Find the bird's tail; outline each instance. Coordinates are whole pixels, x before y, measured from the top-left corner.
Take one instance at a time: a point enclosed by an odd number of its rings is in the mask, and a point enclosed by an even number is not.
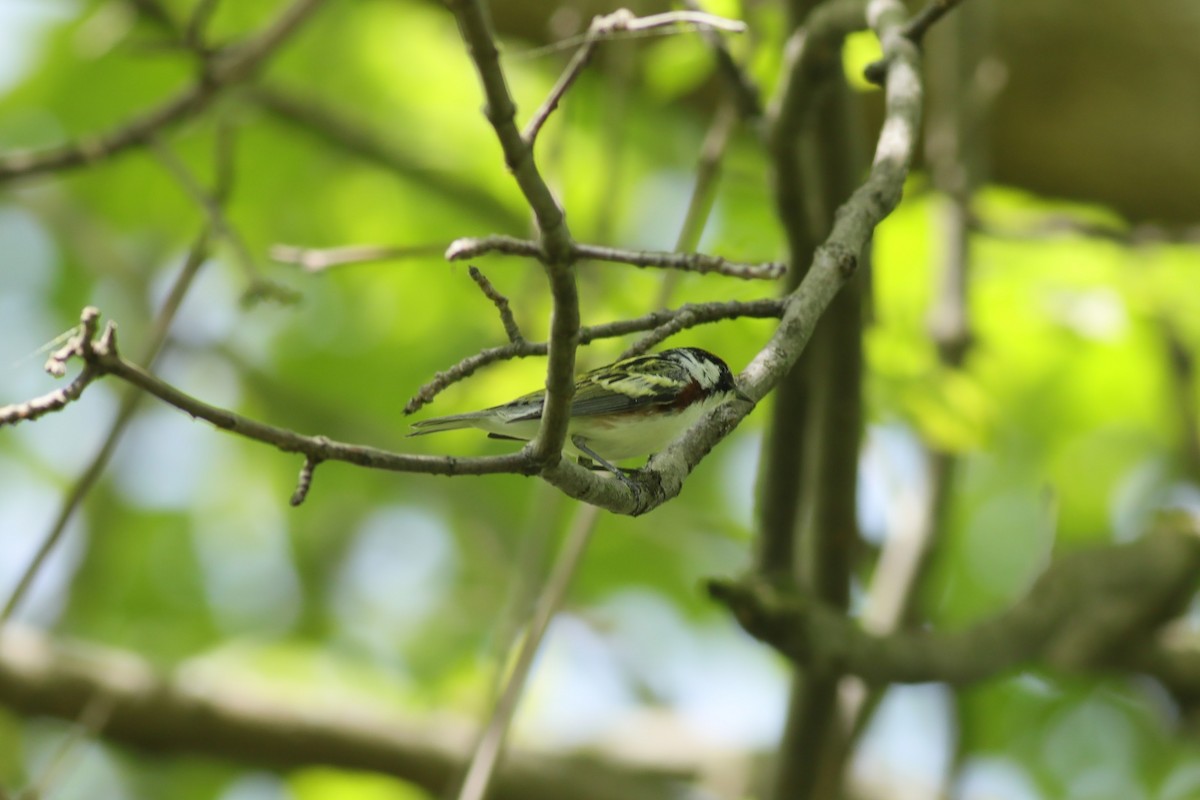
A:
[[[437,417],[419,421],[412,424],[413,430],[406,435],[410,437],[450,430],[475,427],[475,421],[485,416],[486,412],[472,412],[462,414]]]

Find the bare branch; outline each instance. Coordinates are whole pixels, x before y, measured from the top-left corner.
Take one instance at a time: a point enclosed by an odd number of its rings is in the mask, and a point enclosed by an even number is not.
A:
[[[404,414],[413,413],[432,401],[436,396],[450,386],[470,376],[483,367],[496,362],[531,356],[545,355],[548,349],[546,343],[531,343],[523,340],[505,345],[486,349],[464,359],[446,370],[436,373],[433,378],[423,385],[404,407]]]
[[[33,421],[46,414],[61,410],[81,396],[84,390],[98,375],[96,371],[86,368],[67,386],[21,403],[0,407],[0,427],[26,421]]]
[[[728,261],[724,258],[697,253],[678,253],[655,251],[638,251],[592,245],[577,244],[575,250],[578,258],[629,264],[638,267],[668,268],[701,273],[714,273],[737,278],[774,280],[786,273],[786,265],[780,262],[768,262],[760,264],[749,264]]]
[[[919,45],[928,29],[946,14],[960,4],[963,0],[931,0],[923,9],[911,18],[904,28],[904,35],[912,41]]]
[[[549,284],[553,307],[551,316],[547,372],[542,420],[538,433],[528,449],[539,464],[548,464],[561,459],[561,452],[566,439],[570,404],[574,389],[575,353],[580,325],[579,301],[573,268],[572,238],[566,224],[563,211],[538,170],[531,147],[522,137],[515,123],[516,109],[508,90],[488,21],[480,0],[451,0],[450,6],[454,13],[464,42],[478,73],[486,99],[485,114],[492,125],[505,156],[505,161],[535,216],[540,238],[540,250],[546,254],[543,263]]]
[[[261,300],[269,300],[285,304],[294,304],[300,300],[300,295],[296,290],[262,277],[254,258],[240,233],[232,224],[224,212],[219,194],[223,191],[219,185],[228,181],[228,176],[218,181],[218,190],[212,193],[204,189],[181,160],[155,134],[147,138],[147,145],[189,198],[200,207],[207,219],[211,229],[222,236],[234,251],[235,259],[245,274],[248,283],[242,294],[242,302],[248,304]]]
[[[772,187],[775,207],[788,243],[789,256],[793,261],[788,289],[793,290],[799,283],[823,232],[814,230],[808,210],[815,204],[810,197],[820,182],[814,177],[806,175],[801,151],[803,126],[816,118],[817,103],[822,94],[819,90],[829,81],[841,80],[842,46],[848,34],[866,27],[865,0],[833,0],[816,5],[805,19],[803,25],[795,29],[786,43],[780,81],[766,111],[763,128],[765,145],[773,161]]]
[[[693,467],[750,412],[751,405],[731,402],[712,411],[680,439],[651,459],[647,468],[640,473],[633,487],[601,477],[556,456],[561,452],[561,440],[548,455],[529,447],[517,454],[471,459],[398,455],[373,448],[339,445],[260,423],[205,404],[157,380],[119,358],[114,351],[98,354],[90,362],[221,428],[271,444],[282,450],[376,468],[437,474],[538,473],[568,495],[622,514],[643,514],[677,495]],[[919,57],[915,46],[897,33],[904,17],[900,6],[889,3],[875,22],[888,58],[887,109],[875,161],[868,179],[839,210],[832,234],[818,251],[811,270],[796,291],[782,300],[782,320],[771,340],[739,378],[742,388],[753,398],[763,397],[798,359],[824,309],[857,268],[858,256],[877,224],[897,205],[912,156],[920,114],[921,87],[917,69]],[[570,361],[573,366],[578,327],[560,321],[551,331],[570,328]],[[565,437],[568,408],[562,406],[560,423]],[[570,289],[577,324],[578,305],[572,282]],[[570,386],[558,396],[570,399]]]
[[[242,679],[235,683],[208,682],[201,693],[187,675],[162,675],[138,655],[77,641],[59,641],[16,625],[0,628],[0,703],[14,712],[31,717],[49,716],[78,720],[97,697],[106,698],[108,718],[104,727],[105,739],[150,753],[197,755],[264,769],[287,769],[318,764],[392,775],[435,794],[444,790],[465,765],[470,731],[436,721],[398,720],[394,712],[362,703],[331,706],[312,703],[299,707],[295,698],[261,692],[248,694]],[[677,795],[677,781],[690,777],[685,770],[658,769],[615,759],[555,757],[513,752],[499,768],[492,796],[497,800],[666,800]]]
[[[757,119],[763,113],[759,88],[751,77],[736,61],[726,45],[722,36],[711,28],[701,28],[701,34],[712,49],[717,65],[717,71],[729,88],[731,95],[735,100],[740,117],[745,120]],[[700,11],[698,0],[685,0],[684,4],[690,11]]]
[[[457,239],[448,246],[444,255],[447,261],[462,260],[493,253],[531,257],[543,262],[547,257],[538,243],[505,235],[491,235],[477,238],[470,237]]]
[[[776,279],[786,272],[786,266],[779,262],[752,264],[733,262],[721,257],[697,253],[682,253],[662,251],[642,251],[576,243],[571,243],[570,248],[571,258],[623,263],[639,267],[667,268],[702,273],[713,273],[745,279]],[[462,238],[455,241],[447,248],[445,258],[451,261],[462,260],[492,253],[530,257],[545,261],[546,255],[536,242],[500,235],[476,238]]]
[[[525,452],[502,456],[465,459],[398,454],[371,447],[334,442],[320,436],[305,436],[290,430],[269,425],[208,404],[190,396],[125,359],[118,352],[114,325],[110,322],[99,339],[78,341],[72,354],[81,358],[95,371],[117,377],[198,419],[202,419],[222,430],[271,445],[284,452],[298,453],[320,460],[336,460],[382,470],[448,475],[510,473],[535,474],[538,469]],[[94,321],[100,316],[97,310],[89,307],[83,311],[83,319]]]
[[[195,115],[208,106],[221,90],[248,78],[271,57],[326,0],[295,0],[268,27],[245,43],[210,61],[200,80],[164,102],[110,132],[89,137],[70,143],[38,150],[11,153],[0,157],[0,183],[13,179],[85,166],[115,156],[135,146],[145,144],[151,136],[165,128]]]
[[[118,356],[114,340],[102,340],[84,356],[86,362],[220,428],[293,452],[325,460],[338,460],[378,469],[448,475],[508,472],[538,474],[568,495],[619,513],[640,515],[676,496],[693,467],[748,414],[753,405],[734,402],[719,407],[697,422],[689,432],[650,460],[649,466],[627,483],[596,475],[561,457],[573,384],[574,349],[580,337],[577,294],[569,266],[574,245],[562,221],[561,212],[542,181],[512,121],[513,107],[496,64],[495,48],[478,4],[461,0],[455,6],[465,40],[469,43],[488,96],[489,113],[516,177],[538,217],[555,306],[552,320],[545,418],[537,439],[517,454],[467,459],[396,454],[370,447],[341,444],[271,426],[204,403],[151,376]],[[918,53],[912,43],[897,34],[904,15],[898,4],[886,3],[874,21],[889,63],[885,120],[870,177],[839,210],[833,232],[818,252],[808,275],[795,292],[780,301],[781,322],[771,340],[739,378],[743,390],[753,398],[763,397],[798,358],[825,308],[858,265],[858,256],[877,224],[898,204],[911,157],[920,116],[921,87],[917,73]]]
[[[912,17],[900,33],[915,45],[920,46],[928,29],[950,11],[960,4],[963,0],[930,0],[926,7]],[[878,85],[882,85],[885,75],[885,58],[869,64],[864,70],[864,75],[867,80]]]
[[[290,500],[290,506],[297,507],[302,504],[310,491],[315,470],[321,460],[311,456],[307,456],[299,475],[296,488]]]
[[[936,681],[957,684],[979,681],[1034,661],[1069,670],[1095,669],[1125,658],[1120,645],[1162,624],[1185,608],[1200,561],[1200,537],[1195,522],[1181,518],[1132,543],[1109,546],[1056,559],[1025,596],[1010,609],[968,630],[955,632],[905,631],[884,635],[868,634],[840,611],[761,582],[712,581],[711,595],[730,606],[745,629],[800,663],[820,672],[830,669],[857,675],[872,684]]]
[[[81,710],[71,730],[59,743],[55,753],[42,770],[41,775],[22,793],[22,797],[39,798],[52,796],[56,786],[76,765],[72,763],[80,754],[79,747],[83,739],[97,737],[111,716],[114,706],[112,698],[107,695],[96,693]]]
[[[557,82],[544,102],[534,114],[522,134],[523,139],[532,147],[542,127],[559,104],[562,98],[589,62],[598,41],[590,30],[583,44],[578,48]]]
[[[268,257],[280,263],[294,264],[311,273],[322,272],[333,267],[389,260],[442,256],[446,249],[445,245],[439,244],[400,246],[376,245],[354,245],[323,249],[299,247],[294,245],[278,244],[271,247]]]
[[[496,307],[508,338],[511,343],[518,343],[524,341],[523,337],[513,315],[507,298],[497,290],[480,270],[471,264],[468,270],[471,277],[480,288],[484,294]]]
[[[527,217],[479,186],[477,183],[423,162],[399,141],[395,142],[386,134],[374,130],[344,109],[328,106],[275,85],[251,87],[248,94],[259,106],[280,121],[293,126],[324,143],[382,167],[464,211],[491,221],[500,228],[518,230],[528,226]]]
[[[820,317],[839,290],[857,268],[859,256],[879,222],[898,204],[913,155],[920,120],[922,91],[919,76],[919,51],[898,32],[904,20],[903,6],[891,2],[879,4],[880,11],[872,21],[889,60],[885,120],[871,171],[866,181],[836,213],[833,231],[816,253],[814,261],[801,285],[785,299],[782,320],[771,340],[739,377],[739,385],[753,399],[761,398],[777,384],[800,356]],[[696,423],[690,431],[654,457],[639,475],[636,492],[614,481],[584,484],[583,469],[564,461],[542,472],[544,478],[570,495],[621,513],[641,514],[678,494],[687,475],[753,408],[745,403],[730,403],[717,408]]]
[[[683,222],[676,238],[674,250],[678,252],[696,252],[715,203],[722,161],[737,121],[737,112],[732,101],[727,100],[719,105],[701,147],[695,170],[695,180]],[[668,271],[662,280],[653,308],[664,308],[668,306],[672,295],[682,276],[679,271]]]
[[[625,8],[610,14],[594,18],[582,42],[548,96],[527,125],[522,137],[532,148],[540,130],[588,63],[597,44],[602,40],[622,31],[643,31],[682,23],[697,26],[709,33],[715,30],[738,33],[746,32],[746,24],[696,10],[674,11],[638,18]]]
[[[79,398],[88,385],[100,374],[86,366],[84,370],[68,386],[23,403],[10,405],[0,408],[0,426],[35,420],[45,414],[60,410]],[[44,367],[47,372],[56,377],[65,375],[67,362],[76,355],[83,355],[85,350],[90,350],[97,331],[100,313],[93,308],[83,310],[80,324],[62,347],[51,354]]]
[[[693,25],[703,29],[720,30],[729,33],[744,33],[747,29],[746,23],[695,10],[679,10],[640,17],[636,17],[626,9],[621,9],[611,14],[597,19],[592,28],[601,34],[623,31],[642,31],[679,24]]]

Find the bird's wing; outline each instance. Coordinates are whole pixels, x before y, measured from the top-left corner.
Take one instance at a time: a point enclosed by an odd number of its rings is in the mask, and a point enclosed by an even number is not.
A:
[[[616,413],[676,401],[681,386],[691,381],[691,377],[685,368],[673,360],[653,354],[629,358],[584,374],[577,379],[571,409],[572,418]],[[484,417],[493,417],[505,424],[539,419],[542,413],[545,391],[537,390],[505,404],[477,412],[424,421],[424,425],[434,425],[433,430],[470,426],[474,420]]]
[[[572,416],[589,416],[618,413],[644,407],[673,402],[679,395],[680,388],[691,380],[685,368],[674,361],[655,355],[645,355],[624,360],[584,375],[576,385],[576,392],[572,405]]]

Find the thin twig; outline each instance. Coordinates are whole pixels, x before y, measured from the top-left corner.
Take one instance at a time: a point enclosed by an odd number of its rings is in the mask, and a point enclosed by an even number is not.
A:
[[[622,32],[644,31],[677,24],[688,24],[714,36],[716,30],[735,33],[745,33],[746,25],[739,21],[720,17],[697,10],[685,10],[669,12],[638,18],[625,8],[610,14],[594,18],[580,45],[546,99],[528,123],[522,137],[529,145],[533,145],[540,130],[591,59],[596,46],[600,41]]]
[[[316,468],[319,464],[320,460],[309,455],[305,460],[298,478],[297,485],[289,502],[291,506],[297,507],[304,502],[311,488],[314,474]]]
[[[712,50],[717,64],[717,71],[729,88],[730,94],[735,100],[740,117],[745,120],[757,119],[762,113],[761,92],[751,76],[739,65],[726,45],[724,38],[711,28],[701,28],[701,34]],[[698,0],[685,0],[684,4],[689,10],[700,11]]]
[[[483,237],[470,237],[457,239],[447,247],[444,256],[447,261],[463,260],[492,253],[530,257],[543,261],[547,257],[539,243],[505,235],[490,235]]]
[[[785,273],[787,266],[779,262],[768,262],[757,264],[733,262],[721,257],[698,253],[632,250],[573,242],[570,248],[573,258],[628,264],[639,267],[666,268],[702,273],[712,273],[745,279],[777,279]],[[502,235],[493,235],[484,237],[457,239],[447,248],[445,258],[451,261],[467,259],[491,253],[526,256],[545,261],[546,256],[542,248],[535,242]]]
[[[257,279],[258,270],[250,251],[243,238],[226,216],[217,197],[204,188],[178,156],[156,135],[151,135],[147,142],[148,147],[190,200],[200,207],[207,219],[210,227],[228,241],[233,250],[239,265],[251,280]]]
[[[507,297],[500,293],[479,269],[472,265],[468,269],[470,276],[479,287],[484,294],[496,307],[507,336],[511,343],[518,343],[525,340],[515,320]]]
[[[576,52],[544,102],[533,115],[522,134],[522,138],[532,147],[542,127],[559,104],[562,98],[589,62],[596,46],[598,40],[590,33]]]
[[[746,24],[739,20],[735,20],[700,11],[688,10],[678,10],[640,17],[636,17],[626,9],[620,9],[612,14],[598,18],[593,24],[593,29],[600,34],[623,31],[642,31],[679,24],[692,25],[702,28],[715,29],[730,33],[744,33],[747,29]]]
[[[293,304],[299,301],[300,295],[297,291],[276,282],[263,278],[244,239],[225,214],[218,193],[205,190],[184,163],[155,135],[150,135],[146,143],[188,197],[201,208],[208,220],[210,227],[227,241],[233,250],[238,264],[246,275],[248,284],[242,295],[243,303],[250,303],[261,299],[272,300],[286,304]]]
[[[1052,561],[1026,594],[1008,609],[963,631],[904,630],[886,634],[871,634],[841,611],[801,593],[757,579],[749,582],[711,581],[710,595],[729,606],[745,629],[798,663],[819,669],[831,664],[872,684],[941,682],[959,685],[981,681],[1033,661],[1058,669],[1087,670],[1138,662],[1142,645],[1163,623],[1181,613],[1191,595],[1196,571],[1200,566],[1200,538],[1195,519],[1184,514],[1160,520],[1157,528],[1136,541],[1078,552]]]
[[[644,353],[673,336],[685,330],[701,325],[729,319],[754,318],[773,318],[782,315],[787,304],[784,298],[767,298],[753,301],[729,301],[685,305],[672,312],[664,312],[640,318],[647,321],[651,318],[660,317],[666,313],[671,317],[656,325],[621,354],[622,358]]]
[[[911,18],[901,31],[901,35],[908,39],[916,45],[921,46],[924,36],[931,27],[946,14],[960,4],[963,0],[931,0],[923,9]],[[864,70],[864,75],[867,80],[877,85],[882,85],[885,77],[885,59],[880,59],[868,65]]]
[[[23,796],[34,798],[47,798],[52,796],[51,792],[55,784],[68,773],[72,758],[79,758],[79,744],[85,739],[98,736],[110,718],[115,707],[115,700],[109,695],[102,693],[96,693],[82,710],[75,724],[62,739],[54,754],[35,783],[24,791]]]
[[[457,20],[461,36],[479,77],[485,98],[485,114],[493,128],[509,169],[535,217],[539,234],[540,250],[546,254],[542,262],[550,289],[552,307],[543,411],[538,432],[529,447],[530,457],[540,464],[550,464],[560,459],[566,436],[574,387],[575,353],[580,325],[579,299],[574,270],[573,241],[561,206],[540,173],[531,146],[523,139],[515,122],[516,108],[509,91],[487,15],[480,0],[451,0],[450,5]]]
[[[0,630],[0,704],[10,713],[33,719],[79,720],[97,695],[112,699],[112,713],[102,731],[105,741],[165,757],[218,759],[249,769],[279,770],[306,769],[318,762],[339,769],[393,776],[435,798],[463,773],[469,753],[465,744],[469,734],[456,720],[400,713],[389,705],[363,699],[333,704],[277,692],[259,691],[247,703],[247,686],[236,677],[206,682],[201,692],[187,670],[165,670],[136,653],[9,624]],[[679,796],[679,783],[694,780],[702,765],[698,759],[660,767],[634,757],[597,752],[582,756],[525,752],[511,752],[493,783],[492,800],[660,800]]]
[[[627,264],[639,267],[667,268],[702,273],[712,273],[744,279],[755,279],[774,280],[786,273],[786,265],[781,262],[767,262],[759,264],[732,262],[722,257],[696,253],[680,253],[653,251],[638,251],[592,245],[577,244],[575,250],[579,258]]]
[[[414,148],[408,147],[388,129],[374,130],[365,119],[359,119],[350,110],[314,100],[306,91],[304,95],[274,85],[256,86],[248,88],[247,95],[275,119],[319,140],[323,146],[330,146],[381,167],[467,214],[477,215],[500,229],[520,230],[528,225],[528,217],[484,188],[475,179],[464,179],[453,173],[435,167],[414,156]]]
[[[931,0],[923,9],[912,17],[906,25],[903,31],[904,35],[916,44],[921,44],[924,36],[931,26],[962,2],[962,0]]]
[[[198,0],[190,16],[184,31],[184,40],[187,45],[197,52],[203,52],[205,48],[205,35],[208,23],[216,10],[220,0]]]
[[[573,521],[562,550],[539,598],[509,678],[476,747],[457,800],[484,800],[503,750],[507,733],[536,656],[550,622],[561,607],[596,525],[600,509],[590,505],[581,505]]]
[[[95,371],[85,367],[67,386],[21,403],[0,407],[0,427],[35,420],[47,414],[59,411],[78,399],[89,384],[99,376]]]
[[[276,262],[297,265],[309,273],[318,273],[334,267],[390,260],[413,258],[441,257],[446,248],[444,244],[434,244],[399,246],[377,245],[353,245],[322,249],[283,244],[276,244],[270,248],[269,257]]]
[[[546,343],[531,343],[526,340],[486,349],[467,357],[445,370],[437,373],[412,396],[404,407],[404,414],[413,413],[432,401],[436,396],[450,386],[470,376],[483,367],[496,362],[531,356],[545,355],[547,351]]]
[[[678,252],[691,252],[697,250],[715,202],[722,161],[737,121],[736,111],[732,102],[728,100],[720,104],[702,144],[695,171],[695,180],[683,221],[673,249]],[[681,272],[672,270],[666,273],[660,285],[658,294],[654,303],[655,309],[668,307],[672,295],[681,278]]]
[[[195,418],[203,420],[222,430],[273,446],[284,452],[301,454],[323,460],[336,460],[376,469],[446,475],[511,473],[532,474],[537,472],[537,465],[523,452],[502,456],[473,458],[435,457],[393,453],[381,449],[332,441],[320,436],[308,436],[264,423],[206,403],[185,393],[122,357],[118,349],[114,324],[110,322],[99,337],[92,340],[75,339],[71,356],[81,358],[95,370],[122,380]],[[93,331],[100,312],[90,307],[83,311],[83,320],[90,320]]]
[[[91,136],[69,143],[37,150],[13,152],[0,157],[0,182],[44,173],[61,171],[91,164],[117,155],[135,146],[145,144],[150,137],[165,128],[197,114],[208,106],[223,89],[249,77],[268,60],[326,0],[295,0],[273,22],[257,35],[220,58],[215,58],[200,80],[157,106],[106,133]]]

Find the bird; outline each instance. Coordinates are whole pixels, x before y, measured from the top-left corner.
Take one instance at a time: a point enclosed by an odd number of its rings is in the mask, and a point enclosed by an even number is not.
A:
[[[667,445],[709,410],[735,399],[753,402],[738,386],[727,364],[715,354],[696,347],[683,347],[622,359],[580,375],[575,381],[565,450],[585,463],[592,461],[628,482],[624,474],[613,462],[653,454]],[[546,391],[540,389],[503,404],[471,412],[427,419],[413,423],[412,437],[448,430],[474,428],[487,432],[490,438],[530,441],[538,433]]]

